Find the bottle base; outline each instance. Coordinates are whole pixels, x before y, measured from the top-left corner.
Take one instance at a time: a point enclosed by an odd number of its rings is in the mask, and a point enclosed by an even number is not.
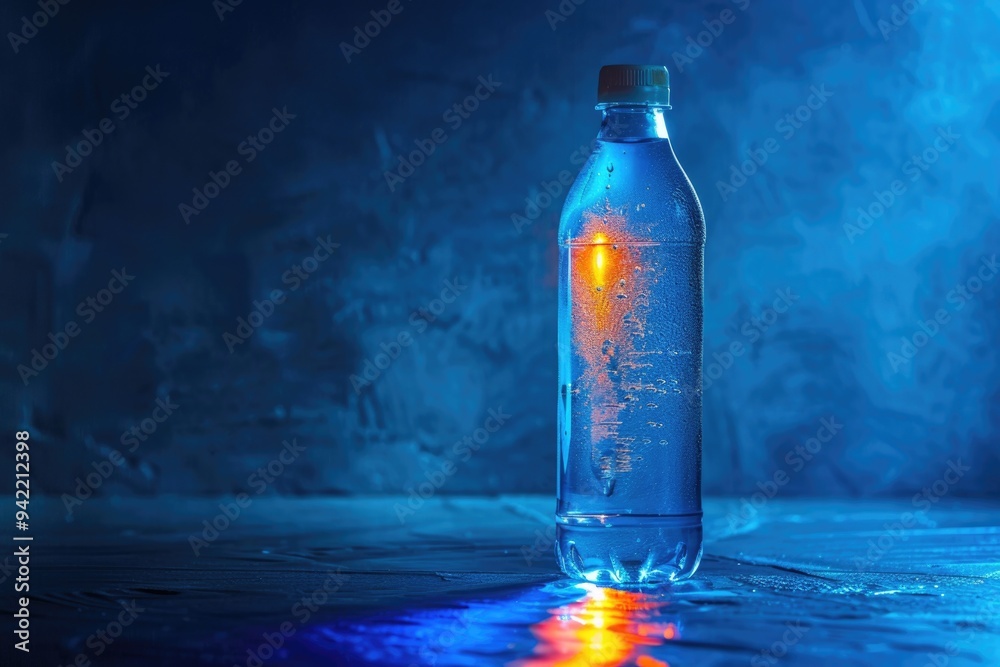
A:
[[[693,515],[665,516],[629,516],[567,515],[557,517],[556,555],[562,570],[569,577],[596,583],[620,585],[650,585],[683,580],[693,575],[699,565],[702,553],[702,526],[700,513]]]

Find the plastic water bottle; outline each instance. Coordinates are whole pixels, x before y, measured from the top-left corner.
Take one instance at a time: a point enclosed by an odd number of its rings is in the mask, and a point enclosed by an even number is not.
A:
[[[612,65],[600,69],[597,108],[604,113],[595,148],[569,192],[561,216],[558,236],[560,252],[558,346],[560,387],[558,449],[557,556],[566,575],[588,581],[621,584],[658,583],[692,576],[701,558],[701,398],[704,218],[697,195],[673,152],[666,129],[665,111],[670,109],[668,72],[664,66]]]

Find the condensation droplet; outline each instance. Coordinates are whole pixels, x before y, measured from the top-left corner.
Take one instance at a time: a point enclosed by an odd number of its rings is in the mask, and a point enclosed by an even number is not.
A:
[[[607,167],[607,171],[610,173],[614,171],[614,168],[613,163],[609,163]]]
[[[668,441],[664,439],[665,440],[660,440],[659,443],[660,445],[664,445],[668,444]]]
[[[627,294],[621,293],[620,293],[615,296],[620,300],[623,300],[628,298]]]
[[[597,286],[596,289],[596,291],[600,292],[603,291],[603,287],[601,286]]]

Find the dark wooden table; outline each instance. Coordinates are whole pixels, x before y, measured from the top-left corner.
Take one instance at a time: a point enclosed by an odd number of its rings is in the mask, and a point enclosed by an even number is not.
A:
[[[4,664],[57,665],[342,665],[611,666],[762,665],[1000,665],[1000,504],[944,499],[922,513],[909,502],[771,500],[752,516],[735,501],[707,501],[705,555],[696,579],[665,589],[629,592],[567,582],[560,575],[551,551],[553,499],[544,497],[432,498],[401,523],[394,498],[301,500],[261,497],[224,520],[219,505],[234,499],[90,499],[77,509],[70,523],[58,498],[34,499],[31,553],[31,660],[12,650],[13,573],[4,580]],[[217,535],[204,527],[214,520],[223,528]]]

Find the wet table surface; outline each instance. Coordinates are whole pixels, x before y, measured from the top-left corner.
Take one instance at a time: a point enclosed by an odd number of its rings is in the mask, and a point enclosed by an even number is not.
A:
[[[59,499],[33,500],[31,554],[31,660],[12,650],[10,615],[15,610],[10,559],[2,561],[4,630],[3,665],[284,665],[385,666],[436,665],[546,667],[634,665],[641,667],[696,665],[1000,665],[1000,504],[944,499],[922,512],[909,501],[814,501],[773,499],[754,512],[736,500],[706,501],[705,554],[695,579],[665,588],[630,591],[569,582],[560,575],[552,553],[551,497],[506,496],[485,498],[431,498],[412,513],[401,512],[406,498],[299,499],[257,498],[241,509],[229,499],[90,499],[69,520]],[[223,517],[221,501],[234,518]]]

